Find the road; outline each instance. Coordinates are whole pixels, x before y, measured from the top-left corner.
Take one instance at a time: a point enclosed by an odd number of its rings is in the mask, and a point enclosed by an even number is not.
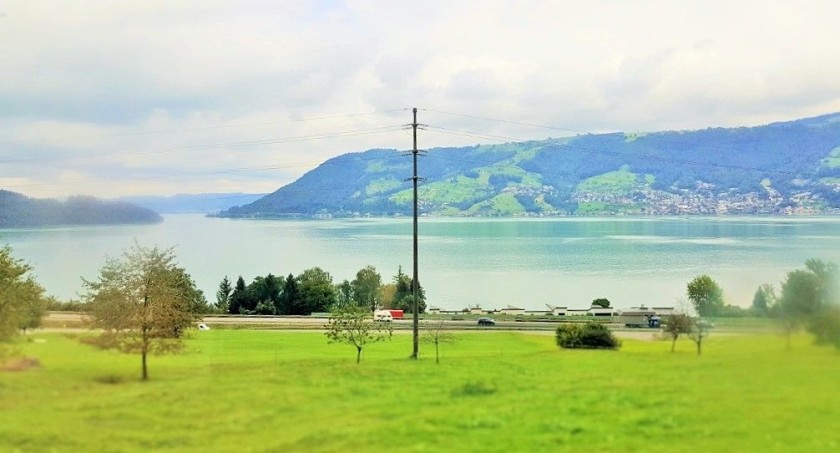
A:
[[[289,316],[206,316],[200,321],[211,327],[217,326],[222,328],[236,326],[247,329],[274,330],[323,330],[326,326],[328,321],[325,317]],[[525,331],[548,335],[553,334],[557,327],[557,322],[533,321],[497,321],[495,326],[478,326],[475,320],[443,320],[445,329],[459,331]],[[50,312],[44,320],[43,325],[44,330],[70,330],[85,329],[90,325],[86,315],[80,313],[58,312]],[[617,325],[610,325],[615,335],[622,338],[647,339],[655,339],[661,332],[657,329],[626,329]],[[395,331],[412,331],[413,324],[410,319],[393,320],[392,325]]]

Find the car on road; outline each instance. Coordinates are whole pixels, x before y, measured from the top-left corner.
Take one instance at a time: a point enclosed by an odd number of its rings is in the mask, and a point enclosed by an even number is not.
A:
[[[479,318],[477,322],[479,326],[493,326],[495,325],[495,321],[493,319],[484,317],[485,318]]]

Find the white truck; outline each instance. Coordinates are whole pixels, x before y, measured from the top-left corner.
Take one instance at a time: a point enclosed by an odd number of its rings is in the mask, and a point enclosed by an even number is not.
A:
[[[387,310],[378,310],[374,312],[374,319],[375,321],[384,322],[392,322],[393,320],[393,316],[391,312]]]

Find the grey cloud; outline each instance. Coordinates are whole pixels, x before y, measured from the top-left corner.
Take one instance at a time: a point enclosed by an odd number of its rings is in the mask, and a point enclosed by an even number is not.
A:
[[[482,102],[489,101],[507,95],[507,87],[501,82],[493,71],[489,69],[473,69],[471,70],[464,70],[459,72],[453,76],[447,89],[447,95],[452,99],[461,101]]]
[[[84,1],[72,5],[31,0],[0,6],[0,131],[0,178],[28,177],[47,183],[64,173],[110,181],[110,189],[128,192],[209,187],[223,180],[249,187],[286,184],[310,168],[306,165],[263,171],[258,169],[321,160],[340,153],[376,147],[402,147],[407,135],[376,135],[298,143],[226,148],[212,145],[406,123],[408,112],[346,120],[284,124],[271,127],[201,130],[190,134],[164,131],[242,123],[259,123],[415,106],[583,131],[652,130],[755,124],[759,121],[813,115],[840,108],[840,90],[834,79],[840,68],[840,36],[830,20],[839,12],[836,3],[816,1],[807,8],[710,0],[702,5],[677,2],[626,5],[609,2],[540,2],[527,8],[508,0],[478,3],[441,1],[412,5],[357,0],[342,2],[234,2],[202,0],[128,2],[116,6],[109,2]],[[421,122],[520,139],[564,135],[559,131],[423,113]],[[425,132],[423,146],[473,144],[482,139]],[[62,140],[74,127],[117,139]],[[36,156],[40,161],[5,165],[1,160]],[[246,161],[252,172],[222,173]],[[96,159],[60,160],[69,153],[76,156],[99,155]],[[131,152],[177,149],[131,157]],[[100,186],[79,184],[66,187],[102,190]],[[51,120],[67,127],[40,127]],[[135,159],[146,159],[148,166],[133,166]],[[21,136],[33,138],[25,143],[10,143]],[[164,130],[154,134],[130,134],[146,130]]]

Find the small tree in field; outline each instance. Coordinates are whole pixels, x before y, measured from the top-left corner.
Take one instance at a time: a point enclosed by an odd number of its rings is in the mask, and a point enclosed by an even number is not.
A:
[[[709,322],[699,318],[693,318],[691,321],[691,326],[688,335],[696,345],[698,355],[701,355],[702,349],[702,343],[704,338],[708,337],[711,326]]]
[[[186,272],[175,265],[175,257],[171,249],[146,248],[136,244],[124,253],[121,259],[108,258],[97,281],[83,281],[88,290],[86,297],[93,320],[93,327],[103,329],[102,334],[93,342],[98,346],[117,350],[121,352],[139,354],[141,358],[142,380],[148,380],[147,356],[151,354],[177,353],[183,349],[182,334],[198,317],[196,307],[207,306],[203,294],[195,288],[195,284]]]
[[[786,281],[782,283],[781,295],[778,302],[777,314],[787,334],[789,349],[791,332],[800,326],[804,327],[815,336],[818,343],[834,343],[831,337],[840,338],[840,315],[837,311],[840,304],[840,268],[834,263],[814,259],[810,259],[805,262],[806,269],[789,272]],[[840,345],[840,340],[835,343]]]
[[[679,336],[683,334],[691,334],[693,323],[692,318],[685,314],[675,314],[670,316],[669,316],[663,329],[663,332],[672,339],[672,343],[671,352],[673,353],[675,349],[675,344]]]
[[[455,340],[455,336],[450,331],[446,329],[446,325],[443,319],[437,319],[423,322],[424,331],[423,340],[425,342],[434,344],[435,348],[435,358],[436,364],[439,364],[439,348],[441,344],[453,343]]]
[[[329,319],[327,329],[325,333],[330,342],[343,343],[354,346],[357,352],[356,363],[360,363],[361,355],[364,347],[368,344],[391,339],[392,331],[391,323],[374,321],[370,311],[366,308],[352,305],[334,310]]]
[[[709,316],[717,316],[724,306],[722,290],[715,280],[709,276],[704,274],[697,277],[687,284],[687,290],[688,298],[693,304],[698,316],[704,317]]]

